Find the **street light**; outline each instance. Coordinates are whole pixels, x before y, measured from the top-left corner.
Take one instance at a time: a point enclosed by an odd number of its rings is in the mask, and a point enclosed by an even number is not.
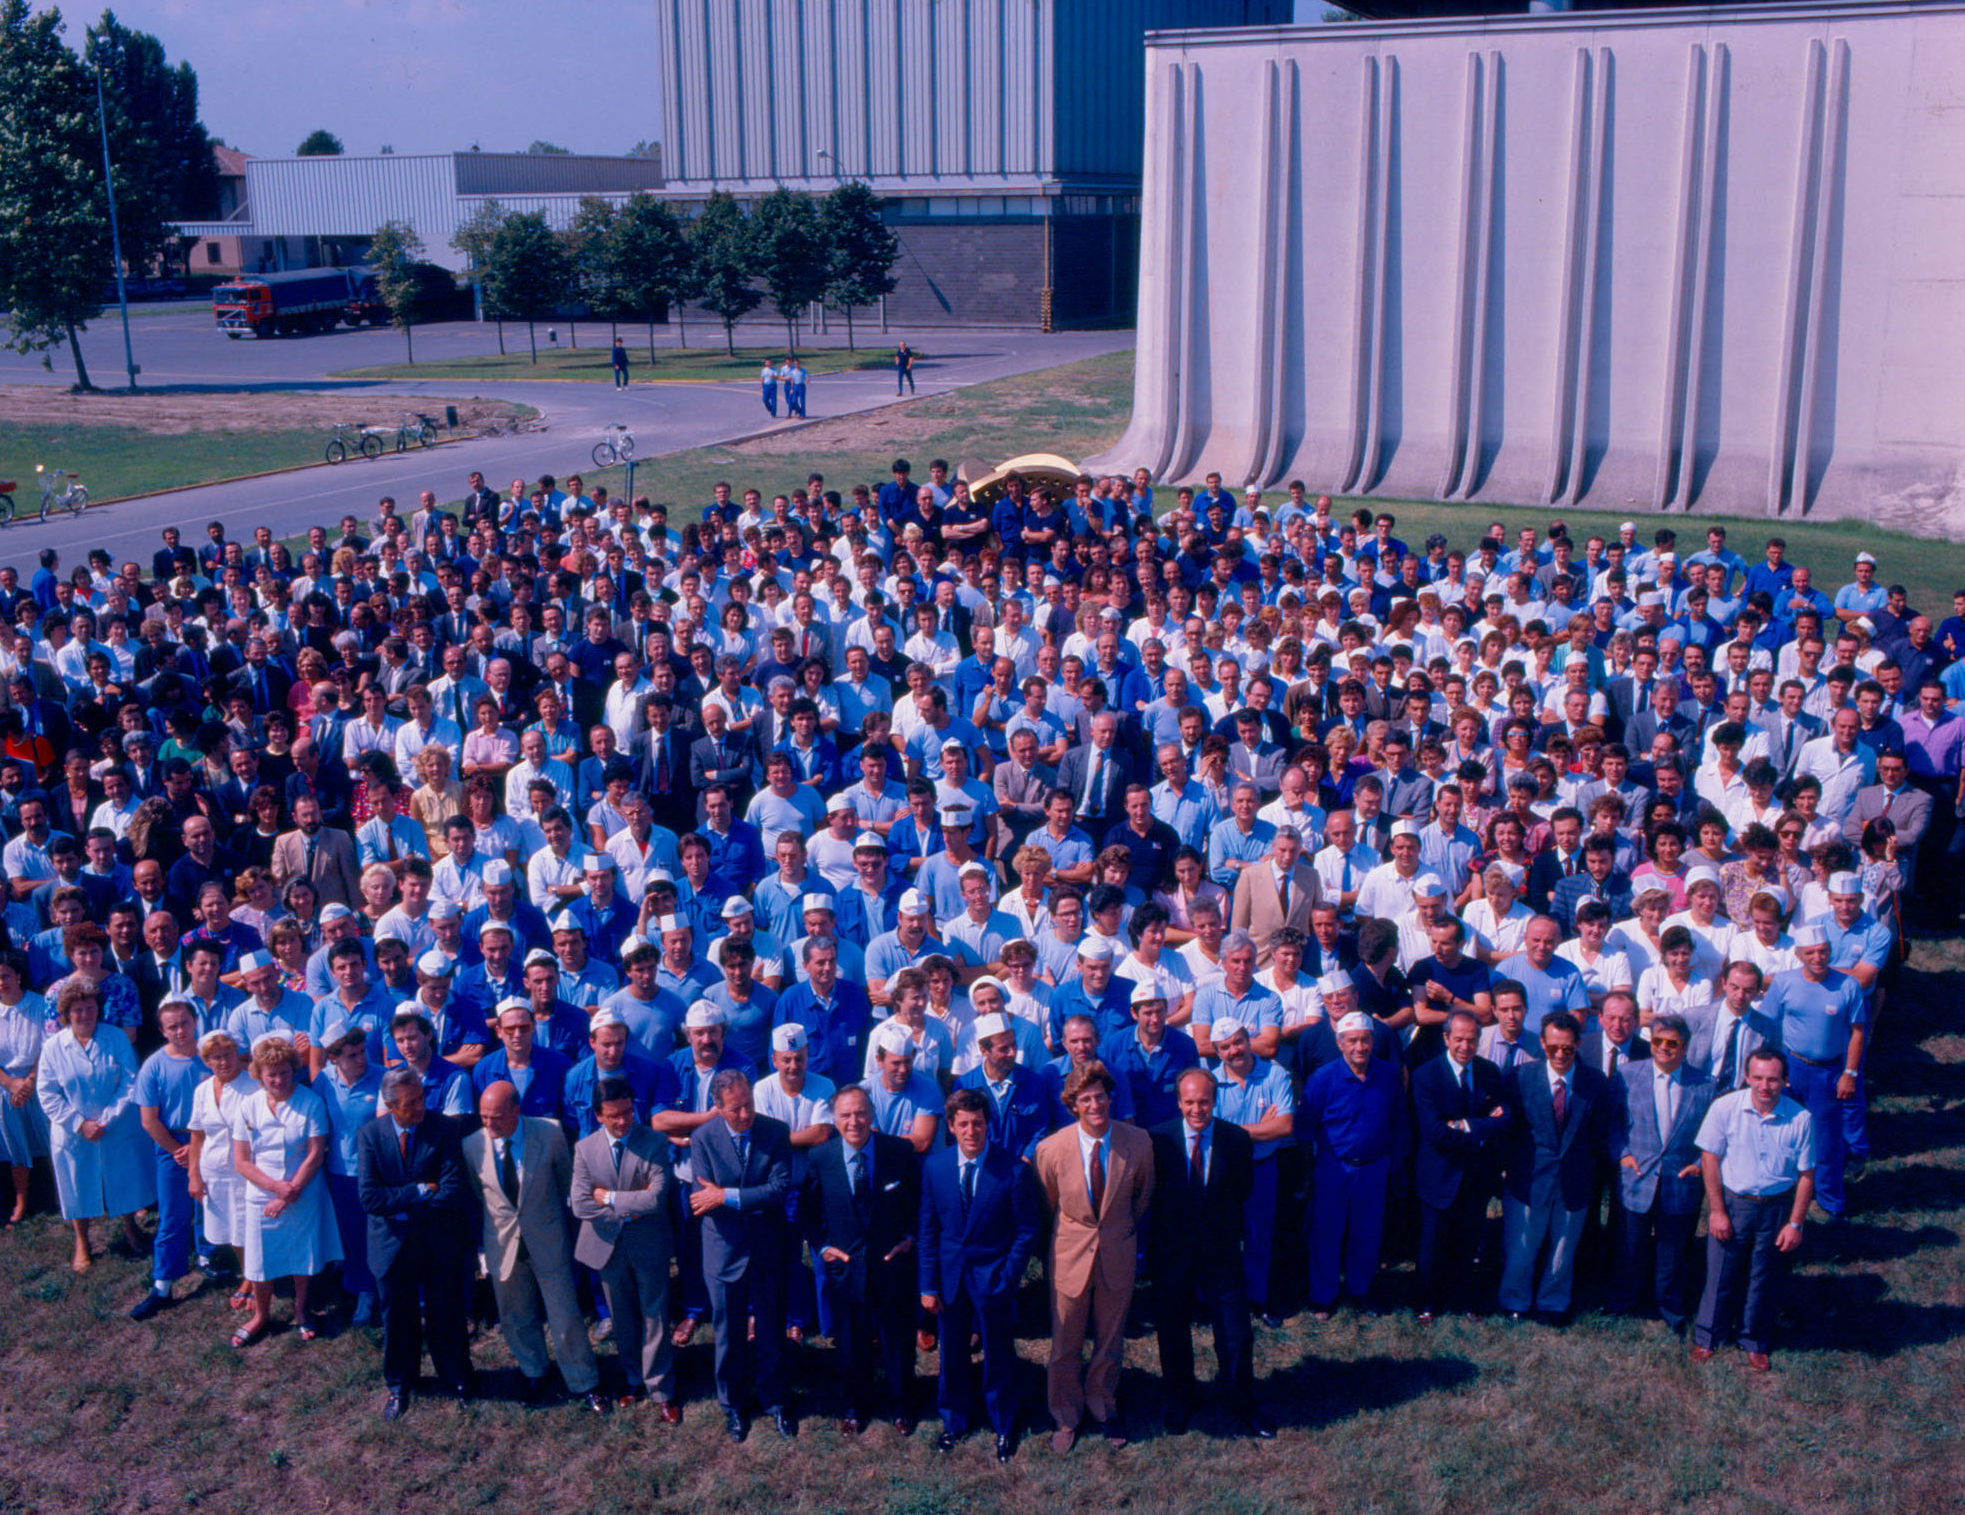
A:
[[[112,237],[112,255],[125,348],[129,392],[136,392],[139,367],[134,362],[124,270],[120,250],[120,240],[113,182],[100,63],[93,70],[97,100],[109,218]]]

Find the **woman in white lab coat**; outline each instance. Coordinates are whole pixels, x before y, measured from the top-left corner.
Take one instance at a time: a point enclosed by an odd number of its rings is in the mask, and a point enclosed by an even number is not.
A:
[[[135,1213],[154,1203],[154,1162],[134,1095],[138,1064],[129,1039],[118,1030],[99,1036],[102,1002],[98,987],[77,977],[63,989],[56,1008],[61,1029],[43,1046],[37,1077],[37,1097],[49,1123],[51,1152],[61,1213],[74,1227],[73,1267],[80,1272],[91,1265],[89,1220],[104,1216],[121,1216],[130,1248],[140,1252],[147,1246],[135,1225]]]

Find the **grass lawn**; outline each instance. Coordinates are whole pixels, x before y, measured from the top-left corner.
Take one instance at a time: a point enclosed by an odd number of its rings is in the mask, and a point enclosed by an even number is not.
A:
[[[112,1252],[80,1279],[68,1270],[65,1233],[44,1213],[0,1237],[9,1456],[0,1463],[0,1508],[11,1511],[520,1509],[934,1512],[1409,1512],[1887,1512],[1898,1515],[1955,1510],[1965,1459],[1958,1408],[1965,1383],[1965,1286],[1957,1266],[1965,1206],[1965,1041],[1956,1022],[1958,943],[1923,944],[1885,1012],[1872,1059],[1874,1160],[1850,1185],[1852,1218],[1835,1240],[1812,1227],[1789,1291],[1771,1376],[1754,1380],[1731,1353],[1699,1368],[1662,1326],[1582,1316],[1569,1330],[1452,1320],[1425,1331],[1404,1313],[1258,1332],[1258,1380],[1283,1434],[1269,1446],[1220,1438],[1210,1412],[1183,1438],[1157,1436],[1157,1355],[1150,1332],[1129,1343],[1124,1393],[1138,1440],[1119,1453],[1089,1441],[1061,1461],[1031,1435],[1008,1470],[998,1469],[981,1434],[946,1459],[932,1451],[932,1421],[902,1444],[885,1424],[844,1443],[829,1348],[807,1347],[794,1356],[805,1429],[790,1447],[763,1425],[742,1448],[729,1445],[710,1401],[707,1332],[682,1358],[688,1421],[672,1433],[645,1416],[597,1420],[568,1404],[530,1412],[509,1401],[510,1358],[494,1333],[473,1345],[486,1395],[469,1415],[426,1397],[397,1429],[380,1423],[379,1343],[368,1331],[342,1330],[308,1347],[286,1330],[242,1354],[224,1341],[236,1320],[210,1286],[143,1327],[123,1317],[147,1283],[147,1263]],[[1041,1419],[1042,1297],[1033,1273],[1024,1302],[1022,1401]],[[1400,1300],[1411,1272],[1401,1264],[1380,1285]]]
[[[92,500],[106,500],[153,491],[215,482],[247,474],[321,461],[325,435],[314,429],[208,432],[161,435],[132,426],[8,426],[0,450],[0,476],[18,480],[17,507],[30,513],[39,509],[39,488],[33,472],[35,462],[74,469],[85,482]]]
[[[543,323],[537,364],[532,362],[523,324],[508,323],[505,335],[506,353],[422,363],[377,365],[343,371],[331,377],[375,379],[541,379],[612,383],[612,371],[605,323],[588,323],[582,347],[546,347]],[[719,329],[711,326],[699,332],[705,345],[684,350],[658,347],[652,366],[646,342],[637,345],[635,330],[623,328],[634,383],[652,379],[703,382],[755,382],[764,360],[783,365],[784,345],[739,348],[734,359],[724,350]],[[891,365],[891,353],[883,350],[814,347],[799,354],[812,375],[885,368]]]

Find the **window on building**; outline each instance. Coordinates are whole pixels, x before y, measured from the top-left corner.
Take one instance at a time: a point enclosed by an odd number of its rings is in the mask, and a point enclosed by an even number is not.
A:
[[[218,266],[222,260],[221,245],[216,240],[206,243],[206,253],[209,266]]]

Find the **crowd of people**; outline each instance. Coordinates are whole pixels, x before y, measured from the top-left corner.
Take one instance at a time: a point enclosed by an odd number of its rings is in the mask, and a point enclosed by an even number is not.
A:
[[[1714,526],[1683,556],[1673,528],[1573,539],[1564,522],[1407,546],[1389,512],[1334,516],[1328,498],[1158,486],[1147,476],[1007,481],[998,499],[898,459],[884,484],[715,493],[678,531],[664,506],[542,477],[312,529],[305,548],[166,530],[152,561],[0,568],[1,1147],[19,1223],[46,1167],[81,1270],[112,1220],[152,1262],[136,1320],[164,1317],[192,1273],[229,1289],[242,1351],[270,1331],[286,1283],[301,1340],[334,1318],[381,1327],[387,1418],[408,1411],[426,1352],[445,1392],[472,1396],[471,1321],[495,1318],[527,1394],[683,1419],[678,1351],[711,1330],[715,1405],[739,1441],[760,1412],[793,1436],[792,1347],[827,1338],[845,1430],[915,1423],[919,1358],[933,1356],[942,1450],[985,1422],[1005,1460],[1029,1417],[1013,1372],[1021,1293],[1048,1301],[1050,1447],[1128,1435],[1117,1386],[1137,1290],[1158,1334],[1163,1421],[1180,1431],[1199,1405],[1192,1328],[1209,1329],[1227,1422],[1275,1435],[1251,1362],[1255,1327],[1393,1307],[1569,1322],[1581,1298],[1688,1333],[1696,1361],[1733,1347],[1768,1370],[1784,1273],[1810,1233],[1847,1213],[1846,1168],[1868,1156],[1866,1064],[1914,900],[1932,930],[1957,922],[1965,594],[1936,628],[1861,552],[1832,592],[1774,536],[1749,564]]]

